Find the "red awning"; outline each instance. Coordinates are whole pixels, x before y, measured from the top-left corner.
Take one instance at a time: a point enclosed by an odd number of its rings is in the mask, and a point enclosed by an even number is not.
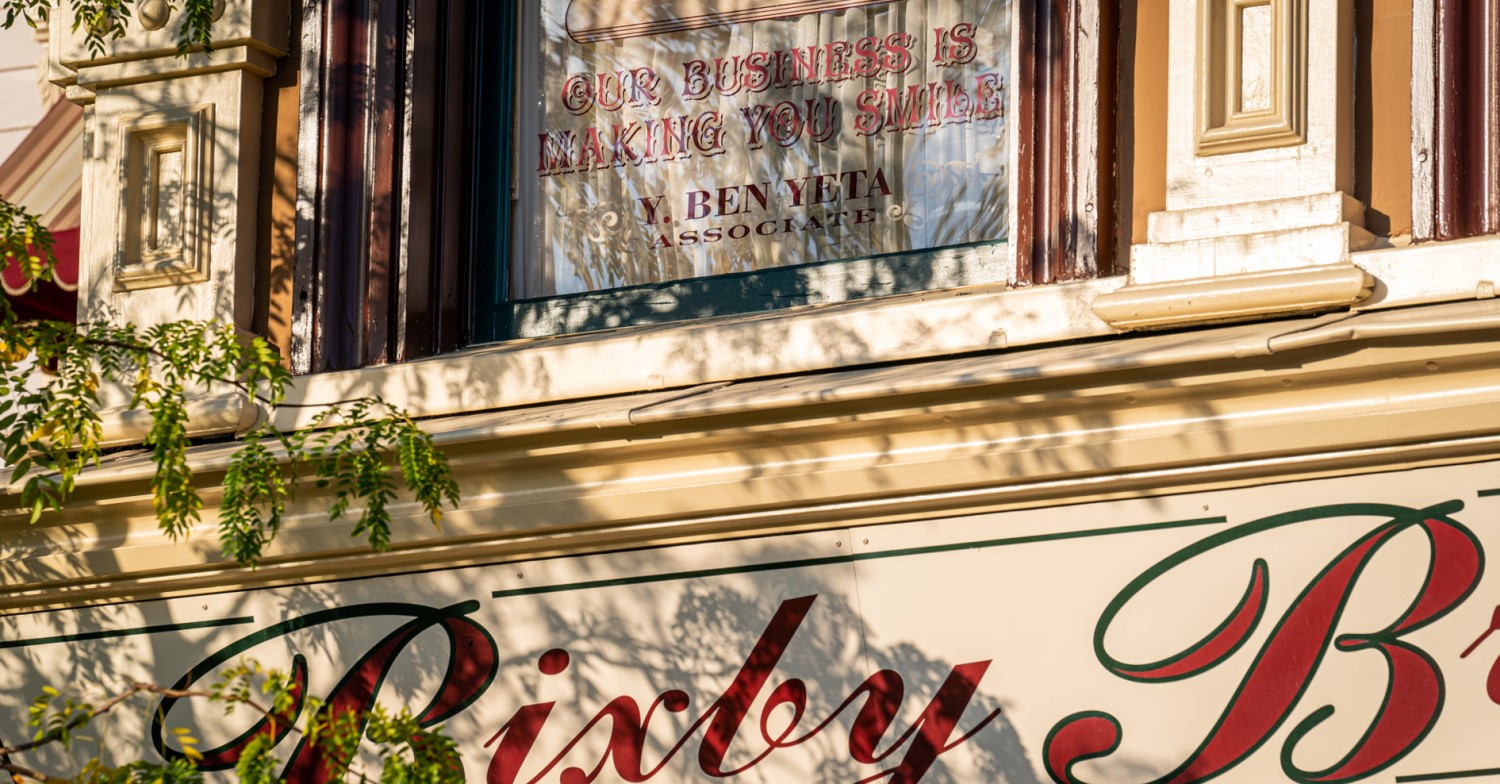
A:
[[[45,319],[65,321],[76,321],[77,291],[79,279],[79,228],[53,232],[56,263],[54,274],[55,282],[28,285],[17,259],[8,258],[4,267],[0,269],[0,282],[7,300],[22,319]]]

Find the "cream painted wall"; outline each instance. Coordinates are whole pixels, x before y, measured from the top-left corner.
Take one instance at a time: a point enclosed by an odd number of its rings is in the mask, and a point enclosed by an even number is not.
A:
[[[11,29],[0,29],[0,106],[5,107],[0,117],[0,162],[8,157],[42,117],[45,111],[38,84],[38,61],[45,56],[44,46],[35,39],[35,31],[19,22]]]

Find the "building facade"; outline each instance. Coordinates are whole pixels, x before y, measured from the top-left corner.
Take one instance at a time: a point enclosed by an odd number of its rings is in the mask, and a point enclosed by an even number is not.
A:
[[[1500,777],[1500,755],[1483,739],[1500,712],[1500,595],[1484,559],[1500,477],[1500,2],[1434,0],[668,0],[656,3],[228,0],[216,9],[213,51],[178,54],[172,7],[143,1],[125,34],[95,55],[78,35],[53,35],[49,74],[84,112],[79,318],[216,320],[274,340],[299,378],[288,407],[269,412],[208,392],[193,403],[194,469],[209,508],[185,544],[156,529],[142,418],[117,399],[105,422],[119,453],[81,481],[75,504],[30,526],[22,514],[0,516],[0,709],[18,716],[40,684],[126,677],[190,687],[246,656],[294,673],[306,692],[356,710],[378,700],[451,730],[471,781],[950,781],[954,782],[1427,781]],[[415,503],[400,508],[392,551],[371,554],[327,515],[329,496],[304,486],[265,562],[249,571],[217,556],[213,506],[234,436],[268,415],[284,428],[310,427],[319,405],[376,393],[418,415],[450,458],[464,497],[435,529]],[[194,726],[214,768],[227,768],[256,726],[171,701],[111,729],[112,743],[173,755],[172,726]],[[288,739],[281,750],[290,780],[320,781],[321,762]]]
[[[47,80],[46,50],[49,31],[44,24],[35,29],[20,23],[0,33],[0,99],[10,110],[10,118],[0,133],[0,192],[6,200],[36,215],[53,234],[57,265],[53,282],[30,285],[17,262],[10,260],[0,270],[0,285],[8,302],[20,317],[74,321],[77,309],[77,252],[80,230],[83,111],[77,106],[62,100],[62,91]]]

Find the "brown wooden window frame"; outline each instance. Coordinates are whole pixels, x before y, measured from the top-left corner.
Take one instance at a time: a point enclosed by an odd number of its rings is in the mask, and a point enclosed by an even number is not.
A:
[[[1035,0],[1017,4],[1021,32],[1017,130],[1019,173],[1014,201],[1017,211],[1017,282],[1023,285],[1083,279],[1114,273],[1114,130],[1117,21],[1115,2],[1087,0]]]
[[[1414,239],[1419,240],[1448,240],[1500,233],[1500,0],[1420,0],[1414,4],[1413,39],[1413,181]]]
[[[456,350],[471,342],[471,264],[486,263],[475,253],[475,139],[476,42],[469,22],[482,0],[306,0],[300,7],[301,66],[295,262],[292,266],[292,367],[297,373],[318,372],[400,362]],[[1014,131],[1016,184],[1010,203],[1017,210],[1014,283],[1022,286],[1080,279],[1112,273],[1114,6],[1094,0],[1016,0],[1020,63]]]
[[[474,0],[305,0],[300,8],[302,65],[291,365],[302,373],[399,362],[456,350],[466,341],[464,294],[470,179],[466,158],[469,108],[466,16]]]

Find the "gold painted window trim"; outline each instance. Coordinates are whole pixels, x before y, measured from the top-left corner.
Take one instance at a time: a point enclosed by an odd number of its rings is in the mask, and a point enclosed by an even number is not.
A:
[[[1197,93],[1197,130],[1195,150],[1198,155],[1207,156],[1298,145],[1306,142],[1306,118],[1307,0],[1200,0],[1198,20]],[[1258,7],[1270,7],[1269,109],[1242,111],[1241,75],[1247,56],[1256,56],[1244,50],[1241,24],[1245,10]]]

